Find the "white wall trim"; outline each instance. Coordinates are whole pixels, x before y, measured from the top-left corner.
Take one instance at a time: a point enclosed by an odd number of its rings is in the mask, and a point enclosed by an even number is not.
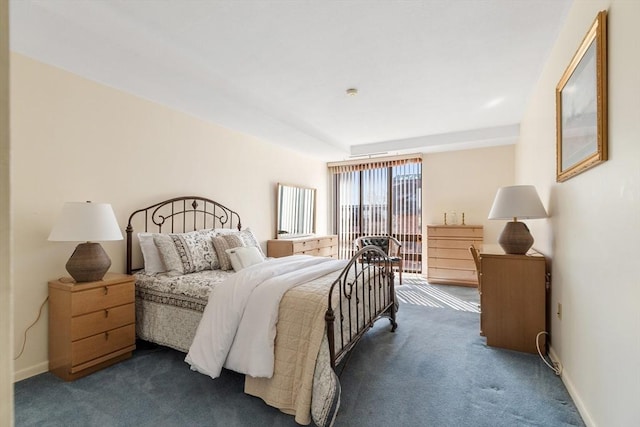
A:
[[[552,360],[558,362],[563,368],[560,376],[562,381],[574,402],[581,416],[587,427],[597,427],[597,425],[591,416],[580,396],[571,379],[570,374],[566,371],[553,347],[549,347],[549,354]]]
[[[49,371],[49,366],[48,360],[35,365],[30,366],[24,369],[14,372],[14,376],[13,381],[14,383]]]

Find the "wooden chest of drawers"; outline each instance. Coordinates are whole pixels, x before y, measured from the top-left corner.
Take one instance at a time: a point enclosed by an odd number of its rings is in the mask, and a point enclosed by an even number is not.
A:
[[[298,254],[304,254],[316,256],[321,256],[337,258],[338,252],[338,235],[329,235],[327,236],[318,236],[290,239],[285,239],[269,240],[267,243],[267,256],[272,257],[280,257]]]
[[[483,227],[479,225],[429,225],[427,229],[428,247],[428,271],[427,278],[428,282],[438,284],[447,284],[469,286],[477,286],[477,276],[473,259],[468,249],[472,244],[479,248],[483,243]]]
[[[135,347],[135,299],[134,280],[132,276],[121,274],[107,274],[102,281],[82,283],[66,282],[59,280],[49,282],[49,370],[58,376],[68,381],[81,377],[130,357]]]

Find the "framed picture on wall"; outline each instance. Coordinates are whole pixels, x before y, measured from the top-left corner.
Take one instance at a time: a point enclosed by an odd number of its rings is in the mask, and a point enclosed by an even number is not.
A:
[[[607,138],[607,52],[606,25],[607,11],[600,11],[559,82],[556,88],[557,152],[557,181],[562,182],[608,159]]]

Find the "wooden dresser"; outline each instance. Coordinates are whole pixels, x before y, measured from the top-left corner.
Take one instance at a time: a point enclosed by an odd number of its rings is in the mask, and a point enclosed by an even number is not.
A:
[[[337,258],[338,254],[338,235],[329,235],[327,236],[315,236],[298,238],[269,240],[267,243],[267,256],[272,257],[280,257],[298,254],[304,254],[316,256],[321,256]]]
[[[134,278],[129,275],[108,273],[102,281],[79,283],[57,280],[49,282],[49,370],[64,380],[74,380],[130,357],[135,347],[135,301]]]
[[[536,353],[536,337],[539,332],[546,331],[546,298],[549,285],[545,257],[532,250],[526,255],[510,255],[497,253],[480,252],[480,276],[481,332],[486,338],[487,345],[525,352]],[[541,351],[545,352],[546,336],[542,335],[539,340]]]
[[[469,286],[477,286],[477,276],[474,262],[469,249],[472,244],[478,248],[483,244],[483,227],[479,225],[427,225],[428,268],[427,279],[429,283]]]

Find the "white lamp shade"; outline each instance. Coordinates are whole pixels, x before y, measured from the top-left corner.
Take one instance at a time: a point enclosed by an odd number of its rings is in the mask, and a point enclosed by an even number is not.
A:
[[[64,205],[59,218],[51,232],[48,239],[50,241],[77,241],[81,242],[122,240],[123,236],[118,224],[113,210],[110,204],[106,203],[78,202],[67,202]]]
[[[546,218],[547,214],[542,204],[534,186],[530,185],[507,186],[498,189],[494,202],[488,217],[490,220],[505,219],[510,220],[514,218],[527,219]]]

